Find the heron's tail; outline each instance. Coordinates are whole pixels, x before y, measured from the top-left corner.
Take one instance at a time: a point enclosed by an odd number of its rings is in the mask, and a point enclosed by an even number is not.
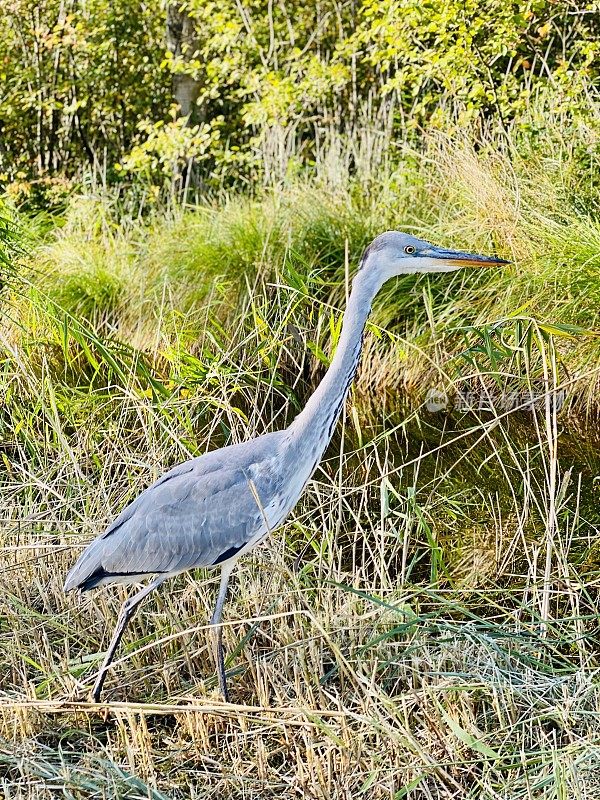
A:
[[[103,566],[94,545],[100,540],[96,539],[83,552],[75,564],[67,574],[63,588],[66,593],[77,588],[81,591],[87,591],[100,586],[111,584],[130,584],[142,582],[147,579],[149,575],[162,574],[160,570],[155,570],[148,572],[118,572],[107,569]]]
[[[102,581],[104,570],[102,566],[98,545],[97,546],[98,539],[95,539],[86,547],[68,573],[66,577],[63,589],[67,592],[77,589],[84,591],[91,589],[98,585]]]

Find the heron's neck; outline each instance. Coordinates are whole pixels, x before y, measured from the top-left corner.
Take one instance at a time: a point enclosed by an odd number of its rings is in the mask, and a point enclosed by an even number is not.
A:
[[[334,429],[355,374],[360,358],[364,328],[371,309],[371,304],[381,285],[375,276],[360,272],[355,277],[345,313],[341,334],[334,356],[326,374],[300,414],[295,419],[290,427],[290,431],[298,443],[301,450],[307,450],[307,457],[319,459],[331,439]]]

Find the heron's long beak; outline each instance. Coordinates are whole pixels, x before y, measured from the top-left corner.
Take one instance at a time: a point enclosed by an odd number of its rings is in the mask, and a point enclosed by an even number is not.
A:
[[[432,258],[439,259],[453,266],[468,267],[489,267],[511,263],[506,260],[494,257],[439,248],[430,248],[432,249],[422,254]]]

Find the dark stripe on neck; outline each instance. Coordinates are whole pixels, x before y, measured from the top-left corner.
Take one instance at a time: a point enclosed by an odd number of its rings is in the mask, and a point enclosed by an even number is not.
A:
[[[362,346],[362,335],[353,354],[353,359],[347,374],[344,380],[344,387],[340,395],[338,402],[332,411],[333,412],[324,419],[327,426],[327,438],[330,440],[344,404],[346,400],[349,390],[354,378],[359,363]]]

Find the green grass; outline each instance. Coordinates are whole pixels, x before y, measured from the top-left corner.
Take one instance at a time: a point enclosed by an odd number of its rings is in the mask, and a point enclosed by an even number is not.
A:
[[[472,146],[432,140],[422,153],[404,153],[393,173],[341,187],[322,180],[299,181],[253,198],[229,198],[128,219],[109,198],[74,197],[60,225],[50,229],[25,221],[28,255],[19,254],[19,229],[9,225],[2,237],[11,274],[4,290],[0,369],[2,561],[0,779],[9,797],[148,797],[583,798],[597,797],[600,732],[598,721],[598,438],[600,231],[593,212],[599,196],[568,146],[534,149],[519,141]],[[182,575],[148,601],[132,622],[107,683],[110,716],[84,702],[124,593],[121,589],[100,590],[80,600],[62,593],[63,576],[82,546],[163,470],[185,457],[289,423],[323,374],[344,304],[346,278],[371,236],[388,227],[404,228],[438,243],[502,254],[514,262],[502,270],[403,279],[386,287],[376,303],[358,381],[326,459],[287,524],[240,566],[225,615],[233,707],[219,701],[206,627],[218,579],[212,572]],[[471,411],[429,412],[424,398],[431,387],[486,400]],[[526,409],[530,393],[543,396]],[[519,398],[508,409],[505,394]]]

